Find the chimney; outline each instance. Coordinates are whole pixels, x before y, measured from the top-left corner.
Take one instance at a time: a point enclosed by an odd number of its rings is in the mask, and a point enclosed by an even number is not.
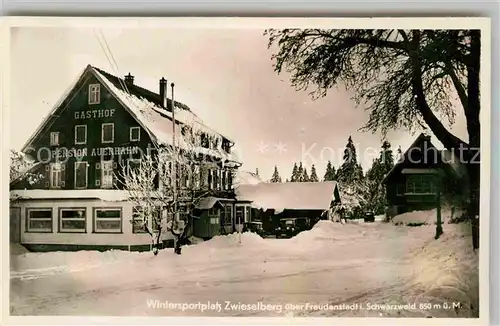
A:
[[[125,80],[126,84],[131,85],[135,84],[134,83],[134,75],[133,77],[129,71],[129,74],[125,76]]]
[[[167,86],[168,82],[167,81],[164,77],[162,77],[159,82],[159,93],[161,101],[163,107],[167,109],[167,103],[166,99],[167,91]]]

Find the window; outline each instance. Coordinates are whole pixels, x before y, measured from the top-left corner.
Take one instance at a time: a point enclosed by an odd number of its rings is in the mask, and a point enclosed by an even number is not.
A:
[[[220,221],[221,220],[217,217],[211,217],[210,220],[210,224],[215,225],[219,225]]]
[[[245,222],[245,206],[236,206],[236,213],[235,218],[236,216],[235,223],[237,224],[241,224]]]
[[[76,125],[75,128],[75,144],[86,144],[87,140],[87,126],[85,125]]]
[[[74,177],[75,183],[75,189],[83,189],[87,188],[88,180],[88,163],[86,162],[77,162],[79,161],[75,162],[75,169],[74,173],[75,173]]]
[[[245,206],[245,217],[244,222],[251,222],[251,207],[249,206]]]
[[[133,208],[133,215],[132,219],[133,227],[133,233],[147,233],[147,232],[144,226],[149,224],[147,218],[144,213],[143,207],[138,206]],[[162,213],[160,208],[158,208],[153,211],[153,219],[152,224],[153,228],[153,232],[157,232],[159,229],[159,225],[160,219],[159,217]]]
[[[226,204],[225,206],[224,204],[224,209],[222,210],[222,214],[223,224],[226,226],[230,226],[233,224],[232,221],[233,216],[232,205],[228,204]]]
[[[141,160],[139,159],[129,159],[127,162],[128,166],[127,167],[127,172],[130,173],[134,170],[138,170],[140,168],[141,164]]]
[[[59,211],[59,232],[69,232],[86,233],[86,208],[61,208]]]
[[[111,161],[102,161],[101,164],[101,183],[100,181],[101,188],[112,188],[114,183],[114,163],[111,159]]]
[[[27,220],[26,231],[29,232],[52,233],[52,222],[53,214],[51,208],[28,208],[27,211]]]
[[[100,102],[100,84],[93,84],[89,85],[89,94],[88,103],[91,104],[99,104]]]
[[[139,141],[140,139],[140,127],[131,127],[130,130],[130,141]]]
[[[51,132],[50,135],[50,145],[53,146],[58,146],[59,144],[59,132]]]
[[[63,172],[65,167],[63,164],[59,163],[51,163],[50,166],[50,187],[53,188],[59,188],[64,187],[64,182],[62,176],[62,170]]]
[[[412,175],[408,177],[406,184],[406,193],[411,194],[435,194],[436,190],[433,176],[425,175]]]
[[[113,143],[114,141],[114,123],[103,123],[102,126],[102,143]]]
[[[94,210],[94,232],[99,233],[122,233],[122,212],[120,208],[99,208]]]

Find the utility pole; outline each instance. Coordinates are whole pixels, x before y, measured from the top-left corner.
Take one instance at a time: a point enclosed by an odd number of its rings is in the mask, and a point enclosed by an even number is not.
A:
[[[435,239],[438,239],[443,232],[442,226],[441,205],[441,187],[440,183],[441,179],[439,174],[437,174],[435,178],[436,182],[437,193],[436,196],[437,201],[436,205],[437,213],[437,219],[436,232]]]

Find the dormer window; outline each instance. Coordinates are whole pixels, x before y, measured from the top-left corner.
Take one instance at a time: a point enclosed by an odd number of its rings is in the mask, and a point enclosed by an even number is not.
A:
[[[130,130],[130,141],[140,141],[140,127],[131,127]]]
[[[93,84],[89,85],[89,92],[88,103],[91,104],[99,104],[100,102],[100,84]]]
[[[53,146],[58,146],[59,144],[59,132],[51,132],[50,135],[50,145]]]

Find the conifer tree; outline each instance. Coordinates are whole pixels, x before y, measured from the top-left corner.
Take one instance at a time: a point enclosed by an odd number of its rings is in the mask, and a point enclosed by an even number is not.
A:
[[[307,171],[308,170],[304,167],[302,175],[301,182],[308,182],[310,181],[309,178]]]
[[[319,181],[316,171],[314,163],[311,168],[311,174],[309,180],[311,182],[317,182]]]
[[[290,180],[290,182],[297,182],[299,178],[298,172],[298,168],[296,163],[294,163],[292,174]]]
[[[255,172],[258,177],[259,175],[259,170],[260,169],[256,168],[256,172]]]
[[[368,188],[367,199],[370,207],[376,214],[382,214],[386,205],[386,194],[385,187],[383,183],[383,180],[387,173],[391,170],[394,165],[394,159],[390,143],[388,141],[384,141],[381,147],[381,150],[378,158],[374,159],[371,167],[366,174]]]
[[[282,182],[281,177],[280,178],[279,173],[276,165],[275,165],[273,174],[271,179],[270,182],[275,183],[277,183]]]
[[[336,179],[340,182],[346,184],[352,184],[355,180],[359,179],[359,167],[357,162],[357,158],[356,149],[352,140],[352,136],[349,136],[347,145],[344,151],[343,162],[337,173]]]
[[[302,182],[303,180],[303,166],[301,161],[299,164],[299,166],[297,172],[297,176],[298,176],[296,181],[298,182]]]
[[[336,176],[335,169],[332,164],[331,161],[328,161],[324,177],[324,181],[331,181],[336,180]]]

